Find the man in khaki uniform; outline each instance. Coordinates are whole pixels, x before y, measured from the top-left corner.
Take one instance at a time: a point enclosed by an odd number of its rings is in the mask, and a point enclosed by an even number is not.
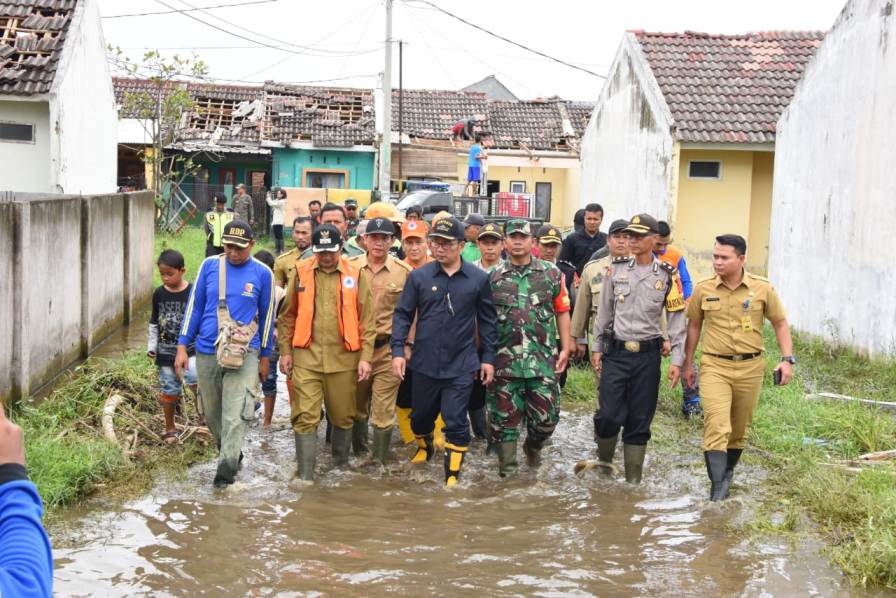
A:
[[[618,257],[624,257],[629,255],[628,234],[625,229],[628,225],[628,220],[618,219],[611,224],[608,234],[608,242],[609,254],[599,259],[592,259],[584,266],[577,293],[571,323],[571,332],[576,357],[581,360],[587,352],[587,333],[591,325],[597,316],[600,291],[603,285],[603,281],[611,264],[612,259]]]
[[[746,241],[738,235],[722,235],[717,237],[713,252],[713,268],[717,275],[701,281],[696,285],[687,309],[688,325],[685,353],[684,375],[688,385],[695,382],[694,354],[702,330],[701,386],[704,414],[704,453],[707,470],[711,483],[710,500],[719,501],[728,497],[734,469],[746,445],[746,438],[761,388],[765,369],[762,329],[764,318],[772,323],[783,358],[774,370],[782,385],[790,382],[795,359],[792,353],[792,341],[785,311],[779,297],[767,279],[744,271]]]
[[[288,284],[284,310],[280,317],[279,336],[281,372],[292,376],[295,404],[292,410],[299,478],[312,481],[316,458],[317,429],[321,414],[321,402],[325,403],[329,420],[332,425],[332,453],[334,466],[341,467],[348,463],[356,404],[357,383],[365,380],[370,375],[375,339],[373,301],[367,280],[341,253],[342,240],[340,231],[334,226],[322,224],[314,232],[312,239],[313,258],[299,262]]]
[[[676,268],[657,259],[653,253],[658,224],[654,218],[646,214],[633,216],[627,227],[631,257],[614,258],[600,293],[598,314],[594,325],[592,345],[592,365],[596,373],[600,373],[599,398],[600,409],[594,420],[599,462],[605,470],[612,471],[612,462],[619,433],[622,429],[626,482],[640,484],[647,443],[651,437],[651,425],[657,405],[661,371],[661,356],[663,345],[662,317],[665,312],[672,353],[672,360],[668,372],[670,384],[674,387],[678,382],[683,361],[685,336],[684,302]]]
[[[391,220],[384,218],[374,218],[368,221],[364,236],[367,254],[351,258],[349,262],[359,269],[362,277],[366,277],[372,292],[375,327],[375,337],[371,376],[358,384],[355,421],[353,426],[352,443],[356,456],[367,452],[368,426],[368,416],[372,421],[374,430],[372,458],[374,462],[383,465],[387,461],[392,430],[396,420],[396,397],[401,380],[392,372],[391,340],[393,312],[408,275],[413,269],[387,252],[394,239],[394,226]]]
[[[312,234],[314,226],[310,217],[306,216],[299,216],[294,219],[292,231],[292,236],[296,247],[276,258],[273,271],[274,275],[275,283],[282,288],[286,288],[288,282],[288,278],[295,273],[295,264],[302,259],[302,254],[310,247]]]

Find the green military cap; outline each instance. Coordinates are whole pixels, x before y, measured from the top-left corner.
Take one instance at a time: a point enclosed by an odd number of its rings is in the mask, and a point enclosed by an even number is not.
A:
[[[503,234],[500,229],[496,224],[492,223],[488,223],[480,229],[480,231],[477,237],[479,239],[486,237],[491,237],[499,239],[503,239]]]
[[[504,226],[504,233],[508,236],[514,233],[521,233],[531,237],[532,234],[530,224],[526,219],[509,219]]]

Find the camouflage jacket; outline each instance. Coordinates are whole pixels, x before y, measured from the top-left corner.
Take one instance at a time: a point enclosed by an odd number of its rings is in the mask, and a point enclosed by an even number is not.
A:
[[[547,262],[533,258],[529,266],[514,266],[507,260],[495,267],[489,275],[497,315],[495,371],[496,376],[523,378],[555,377],[554,370],[558,356],[556,314],[569,311],[569,298],[564,286],[561,272],[557,267]]]

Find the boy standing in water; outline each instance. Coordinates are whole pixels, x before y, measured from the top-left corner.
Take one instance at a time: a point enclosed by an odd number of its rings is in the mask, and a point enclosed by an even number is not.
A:
[[[186,307],[189,300],[191,285],[183,277],[185,273],[184,256],[179,252],[168,248],[160,254],[156,264],[163,284],[154,291],[152,298],[152,310],[149,324],[147,350],[148,356],[154,359],[159,370],[160,402],[162,406],[165,420],[165,433],[161,438],[168,445],[177,444],[179,437],[174,421],[175,409],[181,398],[182,385],[173,368],[177,347],[177,343]],[[192,345],[188,352],[190,357],[189,366],[184,375],[184,381],[195,395],[197,388],[194,351]]]

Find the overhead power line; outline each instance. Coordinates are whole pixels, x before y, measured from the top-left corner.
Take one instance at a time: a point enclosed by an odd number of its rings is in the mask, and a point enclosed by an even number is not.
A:
[[[174,9],[163,11],[109,15],[101,17],[107,19],[150,16],[157,15],[172,14],[180,12],[190,12],[199,10],[236,7],[240,6],[260,4],[275,2],[280,0],[253,0],[229,4],[225,4],[209,6],[180,10]]]
[[[439,12],[491,36],[552,61],[606,80],[606,76],[539,51],[488,30],[459,16],[445,10],[428,0],[403,0],[407,3],[417,3],[426,5]]]

